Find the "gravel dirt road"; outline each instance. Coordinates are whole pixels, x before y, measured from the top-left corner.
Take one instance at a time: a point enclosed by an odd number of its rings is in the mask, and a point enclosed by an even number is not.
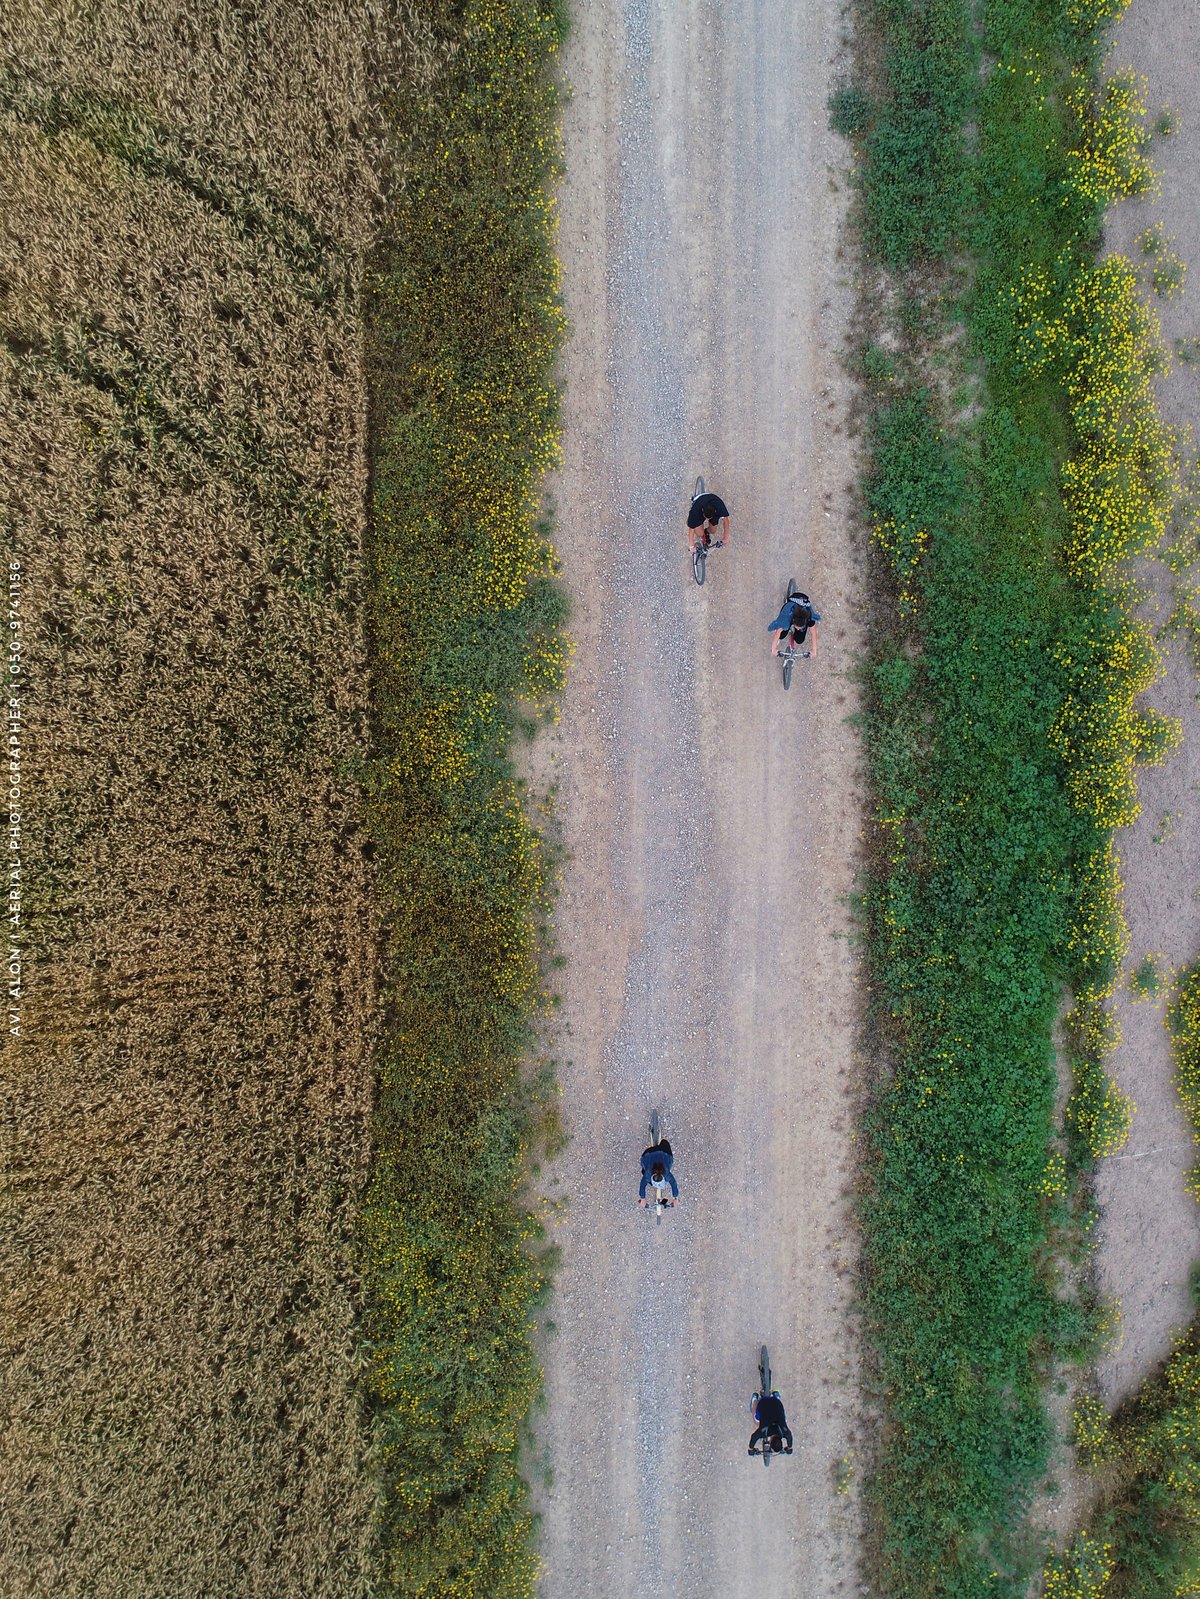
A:
[[[548,744],[569,856],[557,920],[564,955],[562,1081],[570,1146],[550,1186],[570,1199],[555,1236],[564,1254],[546,1350],[548,1405],[540,1421],[543,1599],[828,1595],[856,1591],[858,1366],[851,1320],[855,958],[847,940],[861,826],[860,753],[851,728],[862,562],[852,534],[848,390],[841,366],[852,292],[838,254],[848,151],[826,128],[842,22],[828,0],[777,7],[764,0],[591,0],[577,9],[564,67],[574,94],[565,114],[567,175],[560,195],[564,289],[573,331],[565,361],[565,463],[554,490],[577,649],[559,734]],[[821,610],[820,651],[784,693],[766,629],[794,575]],[[767,1341],[795,1437],[795,1455],[764,1466],[746,1455],[758,1346]],[[657,1223],[636,1207],[638,1164],[651,1108],[659,1108],[675,1150],[683,1204]],[[731,506],[733,543],[712,557],[705,587],[693,584],[682,526],[697,473]]]

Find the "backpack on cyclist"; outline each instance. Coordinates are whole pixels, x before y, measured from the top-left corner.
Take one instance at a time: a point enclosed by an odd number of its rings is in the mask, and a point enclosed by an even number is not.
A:
[[[778,616],[768,626],[767,631],[772,632],[788,631],[798,626],[802,631],[812,624],[812,608],[808,595],[797,592],[789,596]]]

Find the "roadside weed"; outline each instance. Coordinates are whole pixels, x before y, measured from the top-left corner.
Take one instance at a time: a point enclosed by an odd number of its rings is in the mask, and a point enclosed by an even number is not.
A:
[[[1164,963],[1162,955],[1148,955],[1129,973],[1128,986],[1135,1001],[1153,1001],[1159,998],[1169,983],[1170,973],[1163,970]]]

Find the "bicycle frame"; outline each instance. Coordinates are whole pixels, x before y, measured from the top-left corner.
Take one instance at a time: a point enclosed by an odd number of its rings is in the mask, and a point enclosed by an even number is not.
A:
[[[787,648],[778,650],[777,654],[783,665],[783,682],[785,690],[789,688],[795,661],[799,659],[806,659],[811,657],[811,650],[801,650],[792,645]]]

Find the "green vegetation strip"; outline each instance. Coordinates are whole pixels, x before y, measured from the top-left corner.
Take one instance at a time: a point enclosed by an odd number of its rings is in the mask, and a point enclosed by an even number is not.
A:
[[[1136,815],[1135,764],[1166,754],[1177,730],[1134,703],[1158,669],[1152,638],[1130,615],[1129,560],[1161,538],[1176,493],[1170,438],[1155,417],[1148,380],[1159,358],[1156,333],[1124,262],[1096,262],[1104,206],[1149,184],[1135,94],[1124,80],[1094,92],[1100,30],[1114,7],[987,0],[976,19],[948,0],[880,0],[871,11],[885,66],[880,97],[861,122],[867,248],[898,272],[900,352],[868,348],[863,365],[876,390],[867,499],[875,540],[892,575],[893,637],[871,666],[866,723],[877,803],[877,861],[867,902],[873,961],[893,1033],[895,1068],[870,1115],[866,1301],[889,1416],[876,1486],[882,1586],[893,1595],[1022,1594],[1036,1555],[1020,1529],[1049,1454],[1042,1386],[1051,1358],[1086,1354],[1101,1313],[1063,1289],[1051,1251],[1090,1221],[1082,1173],[1123,1137],[1129,1110],[1103,1074],[1104,1002],[1125,944],[1111,831]],[[1065,985],[1075,996],[1069,1031],[1075,1082],[1063,1144],[1054,1143],[1054,1029]],[[976,387],[932,392],[930,349],[957,321],[964,336],[949,364],[955,382],[976,371]],[[942,284],[947,310],[930,304],[929,280]]]
[[[538,1092],[522,1072],[545,993],[538,963],[553,865],[525,814],[508,753],[519,706],[546,700],[561,682],[564,606],[538,510],[541,480],[557,449],[551,366],[562,333],[549,192],[558,167],[556,92],[548,71],[562,31],[551,8],[529,0],[432,6],[442,61],[424,91],[389,108],[396,168],[368,284],[374,480],[372,605],[377,756],[367,776],[390,929],[374,1167],[364,1214],[364,1270],[371,1387],[379,1415],[383,1592],[460,1599],[530,1594],[537,1569],[516,1449],[539,1380],[530,1327],[548,1266],[518,1195]]]

